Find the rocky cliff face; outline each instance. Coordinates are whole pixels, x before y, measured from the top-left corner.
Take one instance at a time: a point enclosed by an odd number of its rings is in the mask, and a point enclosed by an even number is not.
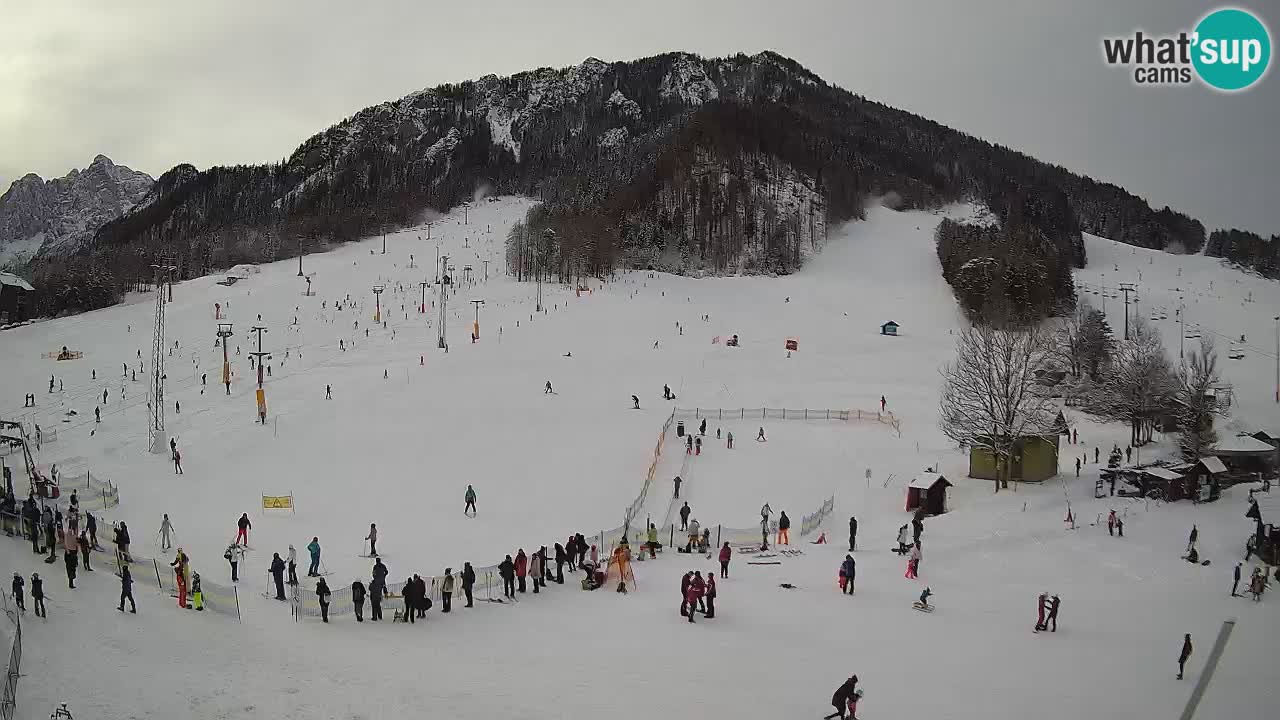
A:
[[[74,253],[90,240],[101,226],[118,217],[137,203],[153,185],[152,177],[114,163],[105,156],[99,154],[85,170],[73,170],[64,177],[46,181],[34,174],[29,174],[14,182],[0,200],[0,264],[12,261],[22,262],[37,256],[58,257]]]

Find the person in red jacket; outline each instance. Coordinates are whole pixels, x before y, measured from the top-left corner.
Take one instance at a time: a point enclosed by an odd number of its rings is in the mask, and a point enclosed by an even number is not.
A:
[[[517,577],[518,587],[518,591],[522,593],[526,592],[526,577],[528,569],[528,558],[523,549],[521,547],[518,551],[515,561],[515,572]]]
[[[714,572],[707,575],[706,582],[706,608],[705,618],[710,619],[715,618],[715,601],[717,594]]]
[[[694,623],[694,615],[698,604],[704,596],[705,592],[705,583],[698,570],[690,581],[686,596],[686,602],[688,606],[688,611],[686,616],[689,623]]]
[[[721,578],[728,578],[728,567],[732,553],[729,543],[725,541],[719,553],[719,559],[721,570]]]

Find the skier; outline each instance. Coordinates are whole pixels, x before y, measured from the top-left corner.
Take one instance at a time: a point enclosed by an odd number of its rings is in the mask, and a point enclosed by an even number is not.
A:
[[[318,580],[315,590],[321,611],[323,623],[328,623],[328,617],[329,599],[332,593],[323,577]]]
[[[1039,594],[1037,601],[1037,621],[1034,628],[1034,632],[1038,632],[1045,629],[1046,609],[1048,594],[1043,592]]]
[[[369,555],[376,558],[378,555],[376,548],[376,544],[378,537],[377,527],[375,523],[371,523],[369,533],[366,537],[365,540],[369,542]]]
[[[296,549],[291,543],[288,547],[287,559],[288,579],[288,583],[293,586],[298,584],[296,573]]]
[[[515,562],[515,573],[518,580],[518,590],[522,593],[526,592],[526,585],[525,580],[528,570],[528,558],[522,548],[518,550]]]
[[[332,399],[331,390],[331,386],[327,384],[326,385],[326,398],[327,400]]]
[[[633,394],[631,397],[633,401],[633,409],[640,409],[638,396]]]
[[[921,557],[921,545],[917,542],[912,545],[909,556],[905,577],[909,579],[917,579],[918,568]]]
[[[472,485],[468,484],[467,490],[464,494],[464,500],[465,504],[464,509],[464,515],[466,515],[469,509],[473,516],[478,513],[476,506],[476,501],[477,497]]]
[[[276,589],[276,600],[285,600],[284,589],[284,576],[285,564],[278,552],[273,554],[273,558],[269,570],[273,578]]]
[[[162,542],[162,551],[170,549],[172,546],[170,534],[174,532],[174,528],[166,512],[163,516],[159,532]]]
[[[908,550],[908,537],[907,524],[903,524],[899,529],[897,537],[898,548],[895,552],[901,555],[905,555]]]
[[[130,612],[136,615],[136,604],[132,592],[133,581],[128,565],[121,567],[121,592],[118,610],[123,612],[126,598],[130,605]]]
[[[1179,671],[1177,677],[1179,680],[1183,679],[1185,664],[1193,652],[1193,648],[1190,633],[1184,634],[1184,640],[1178,660]],[[33,590],[33,598],[34,596],[34,589]],[[34,580],[33,587],[34,588]]]
[[[683,504],[679,511],[679,515],[681,520],[681,530],[683,531],[687,529],[688,525],[688,520],[691,510],[686,500]]]
[[[234,583],[238,582],[238,570],[239,564],[244,560],[244,548],[238,543],[233,543],[228,547],[224,553],[224,558],[230,562],[232,582]]]
[[[357,622],[363,622],[363,608],[366,591],[364,584],[358,579],[352,583],[351,587],[352,599]]]
[[[856,549],[857,522],[856,517],[851,516],[849,522],[849,552],[853,553]]]
[[[1198,530],[1197,526],[1193,523],[1193,527],[1190,533],[1189,538],[1188,544],[1187,548],[1189,553],[1195,547],[1198,537]]]
[[[101,420],[100,415],[100,407],[95,407],[94,414],[95,412],[95,422],[99,424]]]
[[[854,595],[854,583],[856,572],[856,564],[852,556],[847,554],[839,569],[839,585],[843,594]]]
[[[733,449],[734,437],[732,431],[728,431],[726,437],[727,445],[727,449]]]
[[[922,592],[917,603],[916,604],[919,610],[930,611],[930,607],[928,603],[928,599],[932,594],[931,589],[927,586]]]
[[[1060,605],[1060,598],[1055,593],[1050,600],[1049,605],[1049,612],[1047,618],[1047,623],[1050,627],[1050,632],[1056,632],[1056,622]]]
[[[688,455],[692,454],[693,446],[693,435],[691,434],[686,437],[686,454]]]
[[[242,514],[241,518],[237,522],[238,532],[237,530],[236,542],[243,544],[246,547],[248,547],[247,532],[252,526],[246,512]]]
[[[700,435],[695,438],[694,442],[695,446],[695,455],[700,457],[702,445],[702,436]]]
[[[756,440],[758,442],[766,442],[765,433],[762,425],[759,429],[758,434]]]
[[[789,545],[789,538],[790,520],[784,511],[782,511],[779,518],[777,536],[775,545]]]
[[[318,542],[318,537],[313,536],[313,540],[306,547],[310,554],[310,565],[307,573],[308,577],[320,577],[319,569],[321,548]]]
[[[498,574],[502,576],[502,591],[503,597],[516,598],[516,566],[511,563],[511,556],[507,555],[506,559],[498,563]]]
[[[466,603],[465,607],[473,607],[473,588],[476,578],[474,570],[469,562],[464,562],[464,566],[461,575],[461,583],[463,592],[466,599]]]
[[[25,580],[19,573],[15,572],[13,578],[11,586],[11,592],[20,611],[25,611],[25,605],[23,591],[25,584]]]
[[[668,400],[672,399],[672,395],[668,384],[664,384],[663,391],[663,396],[664,400]]]
[[[673,498],[679,499],[679,494],[680,486],[682,482],[682,478],[678,475],[673,478],[674,492]]]
[[[513,599],[515,591],[514,578],[514,567],[511,556],[508,554],[498,567],[499,573],[503,580],[503,587],[504,597]]]
[[[31,594],[34,604],[34,610],[37,617],[41,617],[47,619],[47,611],[44,601],[43,583],[38,574],[33,572],[31,579]]]
[[[544,394],[553,394],[553,390],[551,381],[547,380],[544,387]]]

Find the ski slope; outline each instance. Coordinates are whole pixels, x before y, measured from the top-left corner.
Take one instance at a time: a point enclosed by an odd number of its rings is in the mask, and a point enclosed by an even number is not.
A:
[[[569,287],[543,286],[544,314],[535,312],[534,287],[502,276],[502,239],[529,201],[505,197],[444,216],[431,226],[380,236],[303,259],[316,295],[307,297],[294,260],[272,264],[227,289],[210,277],[179,283],[167,311],[167,425],[183,454],[184,475],[175,475],[167,456],[146,454],[144,374],[122,382],[121,367],[149,361],[153,294],[135,296],[125,305],[0,333],[0,409],[59,432],[38,458],[114,480],[123,500],[107,516],[129,522],[138,554],[161,557],[156,529],[167,511],[196,570],[213,582],[230,582],[222,553],[243,511],[254,523],[239,592],[243,621],[183,610],[150,587],[138,585],[139,616],[117,614],[118,581],[107,572],[81,573],[77,591],[67,591],[60,564],[46,565],[15,539],[0,543],[4,569],[42,573],[51,596],[48,623],[27,616],[18,717],[45,718],[56,701],[67,700],[78,718],[377,718],[426,712],[451,717],[821,717],[838,682],[856,671],[866,692],[861,717],[1005,718],[1170,717],[1181,711],[1222,619],[1239,618],[1200,717],[1271,718],[1279,697],[1270,659],[1280,636],[1271,597],[1259,604],[1228,597],[1231,567],[1249,527],[1239,487],[1211,506],[1159,505],[1092,498],[1097,465],[1074,477],[992,496],[989,483],[964,478],[966,463],[935,426],[939,373],[963,321],[939,272],[931,234],[944,213],[871,211],[867,220],[841,227],[815,259],[794,276],[699,279],[629,271],[579,297]],[[677,613],[680,575],[715,562],[671,552],[635,566],[638,588],[628,595],[578,590],[579,575],[517,603],[429,611],[426,626],[293,622],[286,608],[260,595],[271,554],[319,538],[334,590],[368,574],[362,539],[376,521],[393,588],[407,575],[494,564],[505,554],[613,528],[640,489],[660,428],[675,406],[682,408],[876,408],[882,394],[901,423],[902,436],[879,424],[802,421],[710,421],[702,454],[689,462],[672,432],[643,510],[646,518],[668,516],[673,474],[688,473],[685,495],[702,525],[753,526],[762,502],[791,515],[793,542],[804,554],[757,566],[738,556],[719,588],[717,618],[690,626]],[[1152,254],[1088,237],[1089,266],[1078,279],[1110,286],[1115,274],[1143,272],[1141,303],[1156,302],[1182,266],[1191,318],[1263,341],[1265,308],[1280,307],[1280,288],[1199,258]],[[930,465],[953,480],[950,514],[927,521],[920,581],[906,580],[893,546],[907,480]],[[1262,356],[1223,364],[1239,401],[1232,423],[1276,425]],[[438,310],[415,313],[438,243],[459,277],[468,263],[476,282],[459,285],[446,314],[449,353],[437,349]],[[268,424],[256,425],[248,327],[266,326]],[[834,584],[850,514],[860,522],[857,595],[843,598]],[[234,324],[231,396],[219,384],[214,303],[221,303]],[[800,519],[833,493],[837,503],[824,546],[799,542]],[[1045,589],[1063,596],[1060,632],[1034,636],[1035,596]],[[1085,446],[1124,440],[1128,431],[1069,415]],[[1123,541],[1088,523],[1113,506],[1127,518]],[[1173,680],[1183,632],[1197,642],[1186,681]],[[1207,568],[1177,559],[1194,522]],[[263,494],[294,494],[295,513],[259,510]],[[936,592],[931,616],[909,607],[926,583]],[[383,284],[386,328],[374,324],[373,285]],[[476,519],[461,514],[468,482],[480,496]],[[74,362],[42,358],[64,345],[86,354]],[[1062,521],[1069,496],[1080,527],[1071,532]],[[736,435],[733,451],[714,438],[717,426]],[[888,319],[902,325],[896,339],[878,335]],[[481,298],[479,343],[468,337]],[[35,410],[19,406],[28,391],[38,396]],[[1113,328],[1124,320],[1108,299]],[[101,424],[92,419],[106,389]],[[1255,301],[1238,308],[1243,286]],[[47,393],[50,373],[64,384]],[[664,382],[678,399],[662,401]]]

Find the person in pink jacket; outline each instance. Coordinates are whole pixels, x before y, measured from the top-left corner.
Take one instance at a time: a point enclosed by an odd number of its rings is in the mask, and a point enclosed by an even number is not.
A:
[[[697,605],[704,595],[705,591],[705,582],[698,571],[690,581],[689,587],[686,593],[686,601],[688,605],[688,612],[686,616],[689,623],[694,623],[694,616]]]
[[[721,578],[728,578],[728,567],[732,553],[730,546],[728,542],[725,541],[719,553],[720,571]]]

